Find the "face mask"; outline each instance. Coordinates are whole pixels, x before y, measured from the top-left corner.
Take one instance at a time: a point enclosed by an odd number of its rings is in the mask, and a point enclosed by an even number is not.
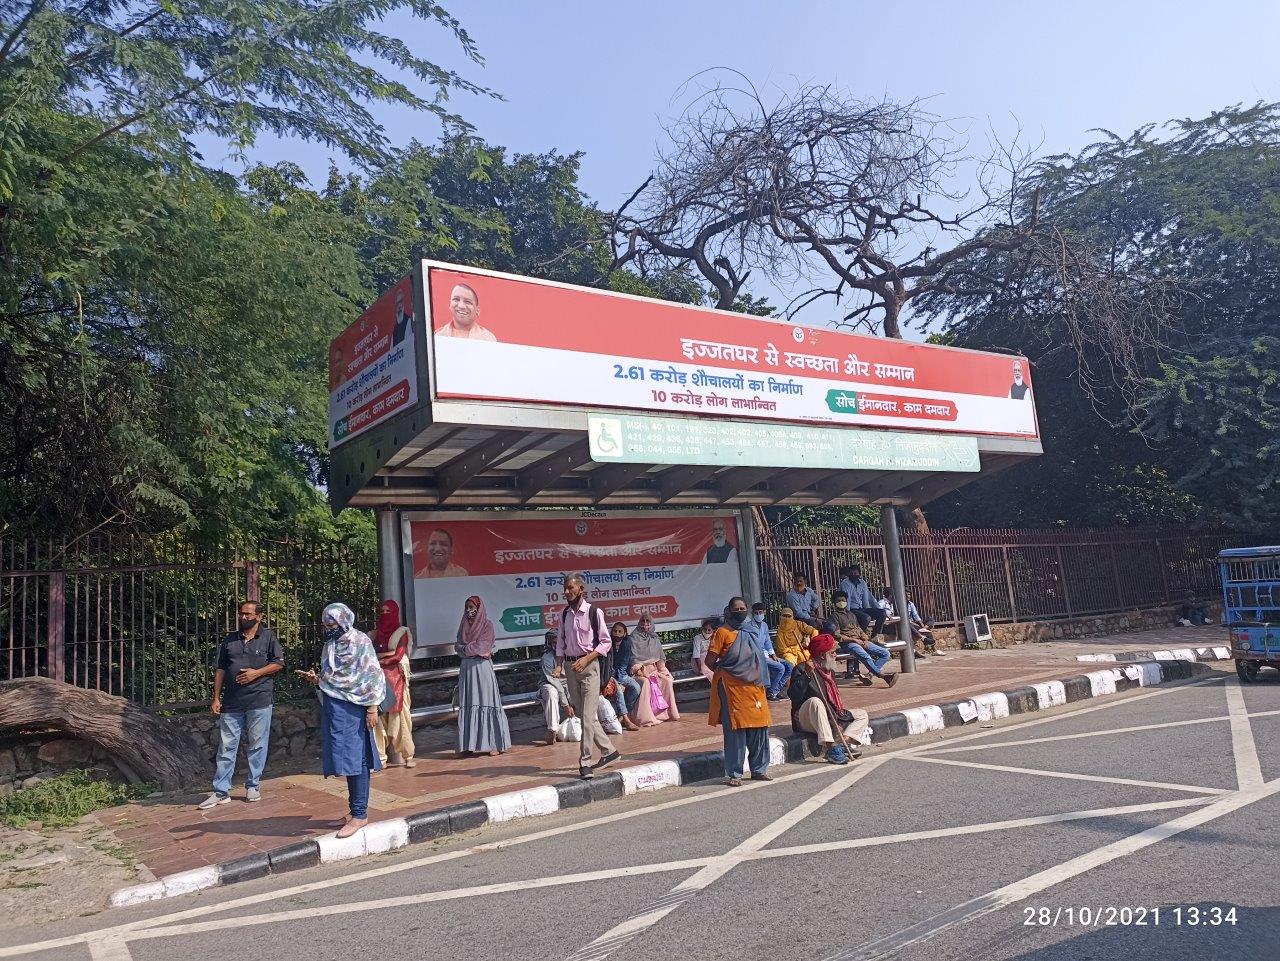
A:
[[[324,632],[324,638],[326,642],[337,642],[346,632],[340,627],[325,627]]]
[[[765,614],[762,612],[755,612],[752,616],[755,623],[759,624],[763,624],[765,621]]]
[[[848,605],[848,601],[837,601],[836,605],[838,609],[847,609]]]
[[[477,609],[468,607],[465,611],[465,615],[467,619],[472,620],[476,619],[477,613]]]
[[[707,629],[701,631],[702,636],[709,638],[715,633],[711,630]]]
[[[745,621],[748,613],[744,611],[730,611],[727,617],[727,621],[732,627],[737,628],[741,626]]]
[[[246,633],[252,630],[257,623],[256,617],[241,617],[238,622],[239,629],[242,633]]]

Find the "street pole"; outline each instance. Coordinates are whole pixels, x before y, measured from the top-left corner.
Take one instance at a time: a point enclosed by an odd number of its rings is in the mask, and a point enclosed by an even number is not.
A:
[[[403,588],[402,561],[400,549],[400,537],[399,514],[395,510],[384,509],[377,512],[377,531],[380,595],[379,600],[395,600],[407,622],[407,614]]]
[[[758,552],[755,531],[755,522],[752,509],[748,507],[739,508],[739,534],[738,557],[743,588],[750,603],[763,601]]]
[[[895,508],[889,504],[880,508],[880,524],[889,572],[892,597],[896,612],[900,618],[898,625],[899,637],[906,645],[900,656],[901,669],[903,673],[915,673],[914,645],[911,628],[907,613],[905,577]]]

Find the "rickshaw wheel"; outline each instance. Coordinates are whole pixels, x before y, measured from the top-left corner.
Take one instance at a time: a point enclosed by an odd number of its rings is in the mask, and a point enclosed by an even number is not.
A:
[[[1239,679],[1244,683],[1253,683],[1257,678],[1260,671],[1260,666],[1257,662],[1237,659],[1236,662],[1236,669]]]

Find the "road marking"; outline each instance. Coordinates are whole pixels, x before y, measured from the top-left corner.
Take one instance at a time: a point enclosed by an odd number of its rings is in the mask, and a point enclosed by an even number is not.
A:
[[[1001,772],[1033,775],[1054,778],[1163,789],[1203,794],[1222,795],[1231,792],[1223,789],[1163,782],[1156,782],[1096,775],[1061,772],[1014,766],[990,764],[927,756],[918,755],[904,759],[919,762],[963,767]]]
[[[1091,703],[1078,709],[1031,718],[1026,721],[974,732],[956,737],[947,737],[947,743],[953,745],[984,738],[992,737],[1007,732],[1078,717],[1096,712],[1134,704],[1144,700],[1205,685],[1223,683],[1227,678],[1223,676],[1193,681],[1187,683],[1146,690],[1141,694],[1128,697],[1115,696],[1104,699],[1102,703]],[[911,756],[937,749],[936,742],[921,745],[898,752],[894,756]]]
[[[722,855],[713,859],[695,874],[681,882],[669,894],[645,911],[626,920],[572,954],[569,961],[601,961],[650,928],[731,870],[751,853],[758,851],[875,770],[890,758],[887,754],[863,763]]]
[[[1234,792],[1213,801],[1200,809],[1155,826],[1077,857],[949,909],[897,932],[829,956],[825,961],[874,961],[885,958],[947,930],[1009,906],[1080,875],[1236,811],[1280,791],[1280,779],[1249,790]]]
[[[698,858],[532,879],[376,899],[360,902],[325,905],[264,914],[226,918],[138,930],[128,934],[128,941],[149,940],[198,934],[221,930],[405,907],[569,885],[690,870],[702,867],[710,859]]]
[[[0,947],[0,958],[7,958],[72,946],[119,935],[127,937],[134,932],[202,916],[213,915],[266,902],[271,902],[337,886],[375,879],[413,869],[481,854],[497,852],[512,847],[701,802],[787,784],[812,777],[838,774],[838,769],[828,764],[777,777],[773,782],[747,782],[740,788],[726,787],[706,793],[701,793],[529,833],[512,838],[479,844],[465,849],[428,855],[405,862],[368,869],[354,873],[185,909],[79,934],[23,946]]]
[[[1260,765],[1260,761],[1240,683],[1240,682],[1226,686],[1226,695],[1238,786],[1241,791],[1259,787],[1264,783]]]
[[[778,849],[758,849],[755,844],[769,841],[770,828],[758,833],[726,854],[667,862],[661,862],[518,881],[494,883],[449,890],[381,898],[336,905],[321,905],[284,911],[156,927],[129,933],[130,940],[148,940],[197,934],[243,926],[253,926],[415,906],[538,889],[699,869],[697,873],[654,903],[647,912],[625,922],[591,944],[596,950],[607,943],[610,952],[662,918],[656,916],[647,926],[634,923],[661,912],[663,917],[739,863],[863,847],[873,847],[919,840],[957,836],[1157,810],[1211,804],[1208,798],[1185,798],[1172,801],[1073,812],[978,825]],[[584,949],[573,957],[598,958],[605,955]],[[835,795],[833,784],[823,791],[828,801]],[[702,874],[703,883],[693,883]]]
[[[1213,799],[1205,797],[1194,797],[1165,801],[1030,817],[943,829],[932,829],[893,835],[835,841],[828,841],[782,848],[771,848],[753,853],[744,859],[750,861],[815,854],[900,843],[947,838],[1099,818],[1212,804]]]
[[[133,961],[133,957],[126,943],[117,938],[88,942],[88,949],[92,961]]]
[[[1212,717],[1119,728],[1102,731],[1096,731],[1001,742],[995,744],[971,745],[958,747],[932,748],[927,751],[928,755],[955,753],[971,751],[994,750],[1002,748],[1090,738],[1205,724],[1231,720],[1229,714]],[[1280,710],[1250,713],[1248,717],[1259,718],[1280,715]]]

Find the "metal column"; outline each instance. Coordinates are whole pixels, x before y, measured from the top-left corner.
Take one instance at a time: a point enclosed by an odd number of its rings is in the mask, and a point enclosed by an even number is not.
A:
[[[401,539],[399,513],[393,510],[378,510],[377,515],[377,528],[380,598],[395,600],[400,607],[403,616],[407,618],[407,614],[403,586],[403,567],[400,547]]]
[[[900,618],[898,626],[899,637],[906,645],[900,656],[901,669],[905,673],[915,673],[914,643],[907,611],[905,577],[895,510],[894,506],[882,506],[880,512],[880,523],[889,573],[894,608]]]
[[[738,557],[743,588],[749,604],[763,600],[758,552],[755,534],[755,526],[753,510],[749,507],[739,508],[739,542]]]

